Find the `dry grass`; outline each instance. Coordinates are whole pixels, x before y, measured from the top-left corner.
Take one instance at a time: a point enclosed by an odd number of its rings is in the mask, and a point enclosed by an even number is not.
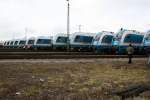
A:
[[[116,98],[114,100],[120,99],[117,97],[113,97],[108,93],[111,91],[121,89],[130,85],[139,84],[144,83],[150,81],[150,69],[145,63],[147,62],[138,60],[138,61],[133,62],[135,63],[130,65],[125,63],[127,62],[125,61],[104,61],[89,63],[83,62],[75,63],[77,62],[71,63],[40,63],[42,62],[34,63],[30,63],[20,62],[16,63],[12,62],[8,63],[0,63],[0,100],[108,100],[114,98]]]

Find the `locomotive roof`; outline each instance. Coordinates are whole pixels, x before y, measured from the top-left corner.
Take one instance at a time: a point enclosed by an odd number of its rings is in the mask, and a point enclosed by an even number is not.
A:
[[[88,35],[93,36],[97,35],[95,33],[85,32],[77,32],[70,34],[73,35],[83,35],[87,36]]]

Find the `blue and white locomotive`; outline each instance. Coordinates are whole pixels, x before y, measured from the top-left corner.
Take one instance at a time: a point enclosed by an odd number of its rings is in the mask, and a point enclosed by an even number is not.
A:
[[[94,38],[96,34],[94,33],[89,33],[75,32],[77,33],[70,34],[69,41],[70,41],[69,44],[70,42],[70,47],[71,51],[88,51],[92,50],[92,43]]]
[[[7,48],[9,44],[9,41],[5,41],[3,45],[3,48]]]
[[[112,44],[113,36],[114,38],[113,32],[102,31],[102,32],[97,33],[97,34],[94,39],[93,44],[93,50],[98,53],[111,53]]]
[[[34,45],[36,38],[35,37],[31,37],[27,39],[25,48],[30,50],[34,49]]]
[[[50,36],[40,36],[35,39],[35,40],[31,40],[33,39],[31,39],[30,43],[32,41],[32,44],[33,44],[33,41],[34,41],[34,44],[35,45],[31,45],[33,46],[31,47],[35,50],[42,49],[52,49],[52,37]]]
[[[19,39],[15,39],[13,44],[13,48],[18,48],[19,44]]]
[[[10,48],[10,42],[12,41],[9,40],[5,42],[4,48]]]
[[[6,48],[7,42],[5,40],[3,43],[3,48]]]
[[[20,39],[18,43],[18,48],[24,48],[26,44],[26,39],[24,38],[22,39]]]
[[[53,37],[53,49],[56,50],[66,50],[67,49],[67,45],[68,39],[67,34],[61,33],[57,34]]]
[[[141,33],[134,30],[131,30],[121,29],[116,35],[113,41],[113,46],[116,47],[116,53],[119,54],[126,54],[126,48],[130,45],[128,44],[132,44],[133,48],[134,47],[136,55],[137,54],[138,54],[142,52],[143,52],[143,44],[144,34]]]
[[[11,40],[10,43],[9,48],[13,48],[14,42],[14,40]]]

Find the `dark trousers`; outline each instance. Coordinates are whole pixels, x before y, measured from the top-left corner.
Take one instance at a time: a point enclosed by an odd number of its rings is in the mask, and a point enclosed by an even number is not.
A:
[[[128,62],[130,65],[132,62],[132,54],[128,54],[129,61]]]

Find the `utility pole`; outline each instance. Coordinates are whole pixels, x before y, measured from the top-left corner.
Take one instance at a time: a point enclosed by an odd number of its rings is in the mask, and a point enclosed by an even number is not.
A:
[[[67,1],[67,35],[68,39],[67,44],[67,49],[69,52],[70,46],[70,41],[69,37],[70,31],[70,5],[69,0],[65,0]]]

